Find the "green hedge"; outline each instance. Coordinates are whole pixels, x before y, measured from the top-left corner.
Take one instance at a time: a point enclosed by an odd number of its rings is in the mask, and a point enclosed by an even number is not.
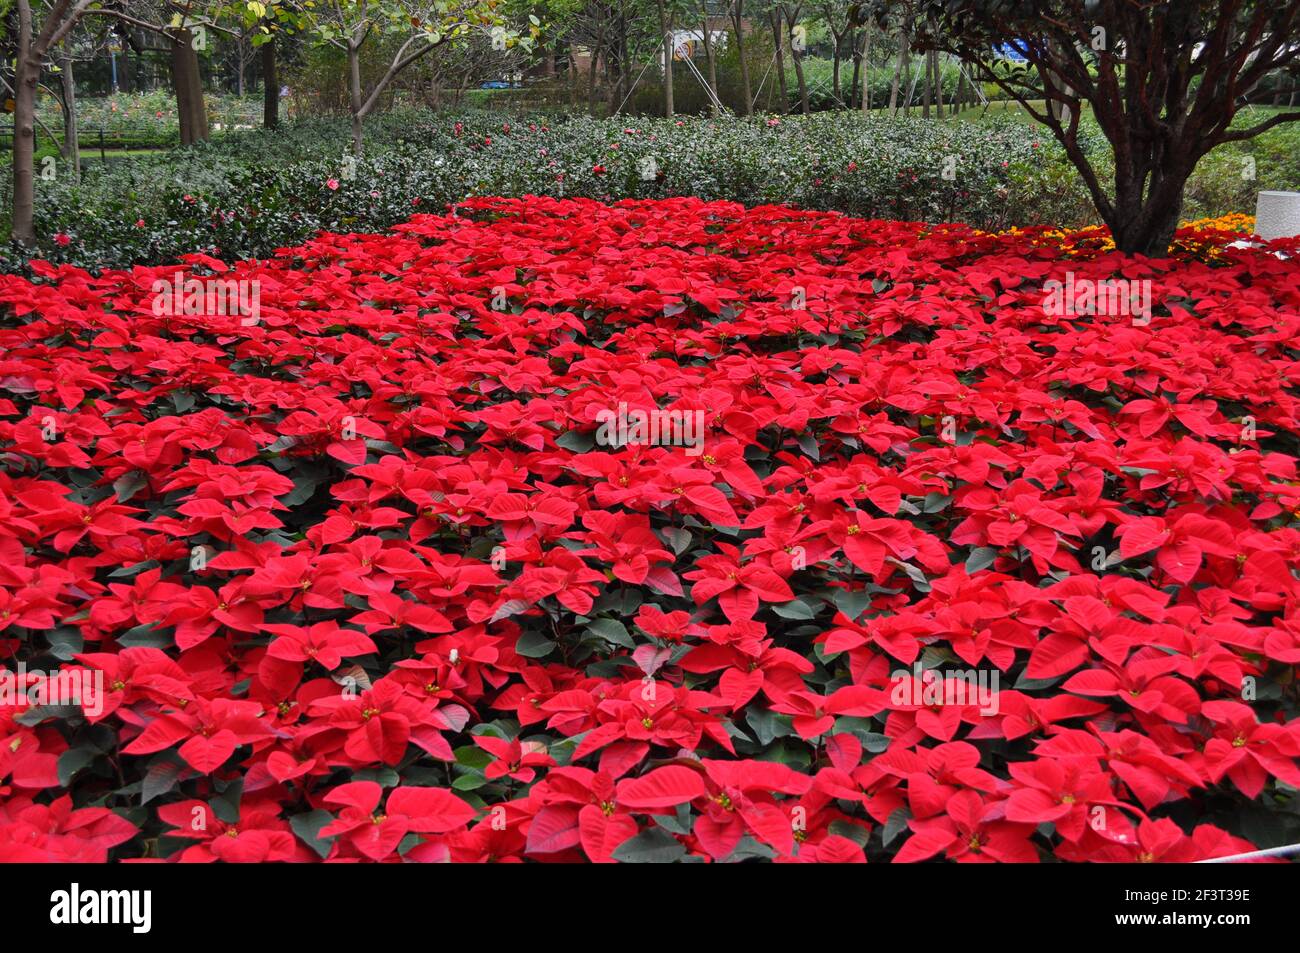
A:
[[[367,157],[353,167],[346,151],[350,139],[344,120],[303,120],[271,133],[257,129],[187,149],[136,157],[90,171],[79,185],[66,178],[38,183],[39,256],[94,268],[163,262],[199,250],[231,258],[265,256],[278,247],[303,242],[319,231],[383,230],[419,211],[438,211],[468,196],[541,194],[615,199],[689,194],[750,204],[781,203],[871,217],[967,222],[985,229],[1044,223],[1078,225],[1092,220],[1091,206],[1076,173],[1042,128],[1010,116],[967,121],[872,117],[842,112],[787,117],[654,119],[621,117],[594,119],[583,115],[510,117],[479,111],[452,115],[412,109],[380,115],[367,125]],[[1256,190],[1296,187],[1300,129],[1284,126],[1251,143],[1219,150],[1203,163],[1189,189],[1186,217],[1252,210]],[[0,270],[20,270],[26,263],[18,249],[0,250]],[[1105,169],[1106,144],[1094,131],[1087,146]],[[1255,179],[1241,176],[1248,149],[1256,158]],[[8,207],[9,177],[0,180],[0,200]]]

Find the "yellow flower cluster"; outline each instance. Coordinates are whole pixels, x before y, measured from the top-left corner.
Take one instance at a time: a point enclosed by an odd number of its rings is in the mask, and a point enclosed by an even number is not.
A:
[[[1178,236],[1172,244],[1171,251],[1195,257],[1218,258],[1224,232],[1248,235],[1254,233],[1255,216],[1242,213],[1230,213],[1217,217],[1205,218],[1181,223]],[[1058,248],[1068,255],[1105,253],[1114,249],[1114,243],[1105,226],[1087,226],[1076,230],[1057,228],[1046,229],[1015,227],[994,233],[1000,235],[1016,235],[1027,234],[1035,244]],[[1182,234],[1189,230],[1193,235]]]

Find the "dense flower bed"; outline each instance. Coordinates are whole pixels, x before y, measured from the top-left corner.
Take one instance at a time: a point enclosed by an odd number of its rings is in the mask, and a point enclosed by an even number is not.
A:
[[[0,651],[34,691],[0,706],[0,860],[458,860],[1189,860],[1297,840],[1300,555],[1297,396],[1300,265],[1265,251],[1228,249],[1231,232],[1190,233],[1174,259],[1142,263],[1033,232],[1004,235],[726,203],[479,199],[448,215],[418,215],[391,235],[328,235],[255,264],[191,256],[184,276],[259,281],[260,313],[186,314],[158,305],[174,268],[88,275],[67,265],[0,282],[0,297],[16,314],[0,337]],[[1151,317],[1049,314],[1044,286],[1114,276],[1151,283]],[[662,410],[705,425],[678,445],[609,445],[609,413]],[[935,675],[977,674],[991,697],[932,697]],[[57,678],[80,687],[74,705],[51,689]]]

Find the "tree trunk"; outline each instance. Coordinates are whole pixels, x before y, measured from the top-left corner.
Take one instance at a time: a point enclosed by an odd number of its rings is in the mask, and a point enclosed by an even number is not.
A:
[[[940,119],[944,118],[944,104],[942,63],[940,59],[939,54],[935,51],[934,58],[935,91],[937,115]]]
[[[836,100],[840,100],[841,89],[840,76],[842,56],[841,53],[841,44],[842,38],[840,35],[832,34],[832,92],[833,96]]]
[[[795,70],[802,114],[810,115],[810,105],[808,89],[802,63],[802,52],[794,49],[792,44],[791,54]]]
[[[775,69],[777,76],[780,99],[781,114],[789,113],[789,102],[788,91],[785,73],[783,48],[784,44],[781,26],[782,14],[778,6],[770,12],[769,18],[772,29],[775,48]]]
[[[731,9],[741,78],[743,101],[743,115],[748,116],[752,114],[753,105],[749,69],[745,54],[743,38],[743,0],[736,0]]]
[[[172,77],[177,101],[181,144],[190,145],[210,138],[197,52],[193,46],[193,34],[187,29],[177,29],[169,33]]]
[[[1121,162],[1115,173],[1115,198],[1111,215],[1101,216],[1111,230],[1118,251],[1160,258],[1165,257],[1182,213],[1186,182],[1198,158],[1188,149],[1182,151],[1182,158],[1159,157],[1146,150],[1128,162]]]
[[[710,105],[711,113],[716,119],[720,114],[716,68],[716,61],[711,40],[707,14],[703,17],[702,30],[702,39],[705,51],[707,64],[707,77],[710,94]]]
[[[898,95],[905,64],[908,58],[908,35],[904,28],[900,27],[898,46],[895,64],[895,68],[891,86],[889,106],[891,116],[897,115]]]
[[[870,114],[870,56],[872,33],[872,24],[869,20],[864,30],[865,36],[861,60],[862,64],[861,83],[861,108],[864,115]]]
[[[576,58],[573,45],[571,42],[568,48],[569,99],[569,104],[571,108],[576,108],[578,99],[578,73],[576,65]]]
[[[264,117],[263,121],[265,128],[274,129],[278,127],[279,118],[280,86],[278,77],[276,51],[276,41],[274,37],[261,46],[261,61],[263,78],[264,108]]]
[[[589,109],[594,115],[597,97],[597,75],[599,59],[605,36],[605,23],[602,17],[598,30],[596,42],[590,51],[590,56],[588,81],[589,85],[588,94],[588,103]]]
[[[850,84],[847,92],[848,96],[847,103],[848,108],[852,109],[859,106],[858,100],[862,67],[862,52],[858,46],[858,31],[855,27],[849,34],[849,44],[853,65]]]
[[[77,118],[77,104],[73,63],[66,41],[60,60],[62,88],[64,131],[63,157],[75,181],[80,181],[80,157]]]
[[[34,225],[34,172],[35,98],[39,75],[39,63],[32,42],[32,14],[29,0],[18,0],[18,34],[16,41],[14,134],[13,141],[13,178],[14,186],[11,235],[14,240],[28,246],[34,246],[36,241]]]
[[[927,51],[922,58],[923,70],[922,115],[924,119],[930,119],[932,92],[931,82],[933,59],[933,51]]]
[[[349,71],[349,97],[351,120],[353,154],[358,158],[362,157],[364,147],[363,138],[362,91],[360,73],[360,48],[349,41],[347,51]]]
[[[666,116],[670,119],[674,117],[673,74],[673,48],[672,35],[665,7],[664,0],[656,0],[662,44],[664,63],[664,103]]]

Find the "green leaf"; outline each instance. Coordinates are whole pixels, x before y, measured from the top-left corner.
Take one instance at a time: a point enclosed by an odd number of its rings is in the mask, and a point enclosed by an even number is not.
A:
[[[908,829],[908,821],[911,817],[910,812],[907,808],[897,808],[890,816],[882,832],[882,844],[887,847],[901,834]]]
[[[515,650],[518,654],[528,658],[541,658],[549,654],[555,647],[555,643],[543,633],[531,630],[527,630],[522,633],[517,642]]]
[[[965,567],[967,574],[973,574],[991,566],[999,553],[996,549],[989,547],[977,547],[971,553],[966,562]]]
[[[125,502],[131,499],[141,490],[148,486],[148,477],[142,470],[131,470],[121,476],[113,483],[113,487],[116,492],[118,502]]]
[[[166,753],[161,757],[150,764],[144,776],[142,786],[142,805],[155,798],[168,793],[175,788],[181,765],[170,753]]]
[[[592,621],[586,629],[611,644],[632,648],[637,644],[624,625],[616,619],[599,618]]]
[[[785,604],[774,605],[773,610],[777,615],[783,618],[797,620],[812,620],[815,616],[815,610],[802,598],[797,598]]]
[[[318,833],[335,819],[328,811],[317,809],[305,814],[294,815],[289,821],[296,836],[319,855],[323,859],[329,855],[333,838],[321,838]]]
[[[65,788],[69,787],[75,775],[83,769],[91,765],[100,754],[97,748],[90,745],[78,745],[67,750],[58,758],[57,771],[60,786]]]
[[[864,590],[857,590],[853,591],[840,589],[834,592],[832,598],[837,608],[851,620],[855,621],[870,604],[871,600],[871,594]]]
[[[74,627],[63,627],[44,634],[49,643],[51,654],[62,661],[71,661],[75,655],[84,651],[84,639],[80,630]]]
[[[687,850],[671,834],[659,827],[651,827],[621,844],[611,853],[614,859],[624,863],[668,863],[677,861],[686,856]]]
[[[595,445],[594,436],[588,432],[570,430],[556,438],[556,444],[565,449],[578,453],[585,453],[593,449]]]

